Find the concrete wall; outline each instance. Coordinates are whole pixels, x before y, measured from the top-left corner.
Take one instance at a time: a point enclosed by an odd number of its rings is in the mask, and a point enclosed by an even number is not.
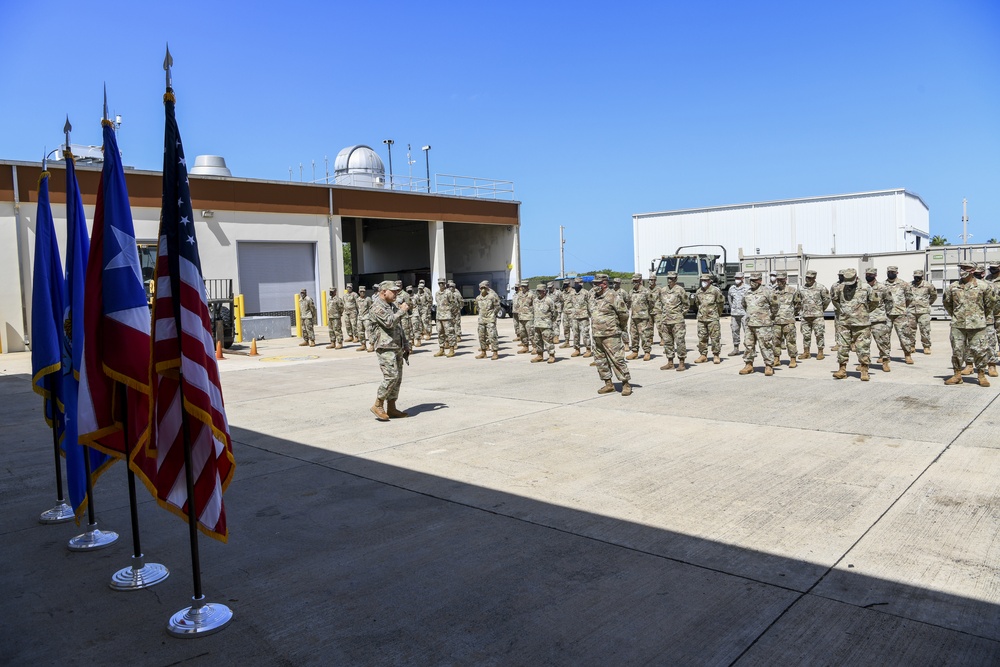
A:
[[[18,237],[14,204],[5,202],[0,205],[0,348],[4,352],[16,352],[25,350],[24,330],[25,304],[21,297],[21,265],[19,261],[19,254]],[[30,239],[22,237],[22,245],[34,251],[33,231]],[[32,254],[28,253],[25,265],[30,272]],[[31,211],[31,219],[34,220],[34,211]]]

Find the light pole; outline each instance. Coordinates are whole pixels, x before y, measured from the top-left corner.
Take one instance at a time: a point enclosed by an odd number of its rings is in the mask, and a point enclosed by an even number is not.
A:
[[[389,167],[389,181],[390,191],[393,187],[393,173],[392,168],[391,147],[395,142],[391,139],[383,140],[383,144],[387,145],[388,149]]]
[[[431,145],[426,145],[421,148],[425,153],[425,159],[427,179],[427,192],[430,193],[431,189],[430,185],[431,185],[430,179],[429,168],[429,150],[431,149]]]

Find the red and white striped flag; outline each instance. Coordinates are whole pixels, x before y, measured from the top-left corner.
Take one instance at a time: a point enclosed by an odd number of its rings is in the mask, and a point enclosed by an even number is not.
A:
[[[175,118],[173,94],[169,89],[164,98],[166,119],[162,201],[152,321],[150,454],[155,457],[157,498],[161,505],[187,519],[188,493],[186,479],[185,448],[189,449],[193,475],[195,516],[203,533],[225,542],[228,536],[223,494],[233,476],[235,465],[210,326],[210,320],[195,231],[185,158]]]

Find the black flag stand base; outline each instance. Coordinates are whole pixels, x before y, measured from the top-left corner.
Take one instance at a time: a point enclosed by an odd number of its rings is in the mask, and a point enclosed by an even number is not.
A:
[[[181,610],[171,617],[167,626],[167,632],[172,636],[182,638],[192,638],[212,634],[224,628],[233,619],[233,614],[230,608],[220,603],[206,603],[204,595],[192,598],[192,606]]]
[[[102,531],[98,529],[96,522],[88,525],[88,531],[70,539],[67,546],[70,551],[90,551],[100,549],[109,546],[118,540],[118,533],[111,531]]]
[[[138,590],[152,586],[165,580],[169,575],[169,570],[161,564],[144,562],[144,556],[141,554],[137,556],[133,555],[131,565],[118,571],[113,575],[109,585],[113,590],[122,591]]]
[[[54,507],[40,514],[39,519],[39,523],[44,524],[56,524],[71,521],[74,517],[74,513],[71,507],[63,501],[59,499]]]

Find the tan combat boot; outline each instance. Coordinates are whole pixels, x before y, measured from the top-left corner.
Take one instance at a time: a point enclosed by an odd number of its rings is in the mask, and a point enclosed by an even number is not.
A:
[[[720,355],[718,354],[713,354],[713,364],[720,364],[721,362]]]
[[[825,358],[824,351],[822,347],[820,347],[819,349],[818,347],[816,359],[818,360],[822,360]]]
[[[744,368],[739,371],[739,375],[745,375],[752,374],[756,371],[752,363],[747,362],[744,367]]]
[[[605,380],[605,385],[599,389],[597,393],[602,394],[613,393],[615,390],[612,380],[608,379],[610,380]]]
[[[914,363],[910,352],[906,352],[905,354],[904,361],[906,364],[911,365]]]
[[[370,353],[371,353],[375,352],[375,348],[373,344],[369,346],[368,347],[367,351]]]
[[[551,364],[556,362],[556,359],[554,353],[550,353],[548,358],[547,363]]]
[[[767,376],[773,376],[774,370],[772,365],[765,365],[764,375]]]
[[[995,363],[989,363],[988,366],[988,373],[989,377],[998,377],[997,366]]]
[[[660,370],[674,370],[674,362],[672,358],[667,359],[667,363],[660,367]]]
[[[355,350],[357,351],[355,352],[366,352],[367,350],[366,346],[363,344]]]
[[[454,357],[455,355],[455,349],[453,348],[449,348],[446,353],[444,357]]]
[[[727,355],[729,356],[739,356],[742,354],[737,346]]]
[[[973,372],[973,366],[971,362],[969,362],[961,372],[961,375],[965,376],[967,375],[971,375]]]
[[[846,362],[839,364],[839,369],[832,374],[835,379],[845,379],[847,376],[846,366]]]
[[[979,370],[978,373],[978,380],[979,386],[984,387],[989,387],[990,383],[987,378],[985,371]]]
[[[389,415],[385,411],[383,405],[385,400],[381,399],[377,399],[373,405],[370,410],[376,417],[380,421],[389,421]]]
[[[799,360],[804,360],[809,359],[810,355],[808,351],[804,351],[804,352],[798,355],[797,358]]]
[[[632,393],[632,388],[629,381],[623,382],[621,396],[630,396]]]
[[[303,341],[297,346],[307,346],[309,343],[307,341]]]
[[[530,363],[536,363],[543,362],[544,358],[542,354],[537,354],[530,359]]]
[[[839,349],[839,345],[837,344],[833,344],[835,345],[831,346],[831,351],[838,351]]]
[[[486,350],[481,348],[480,352],[473,358],[480,359],[485,358],[486,356]]]
[[[698,364],[707,362],[708,360],[707,356],[704,354],[700,354],[700,356],[695,359],[694,363]]]
[[[882,370],[885,372],[890,372],[890,361],[888,357],[886,357],[882,359]]]
[[[336,348],[336,344],[332,342],[326,346],[325,345],[325,349],[334,349]]]
[[[493,351],[491,358],[491,360],[498,360],[499,357],[498,352],[499,351]]]
[[[592,350],[589,347],[587,350],[582,356],[586,358],[589,358],[593,356]]]
[[[558,347],[563,348],[569,348],[570,346],[570,342],[567,340]]]
[[[650,361],[651,357],[651,354],[648,352],[646,352],[643,357],[643,361]]]
[[[516,353],[519,354],[523,354],[528,352],[528,351],[527,347],[522,344],[523,345],[520,345]]]
[[[870,378],[869,373],[869,366],[866,364],[862,364],[860,368],[860,377],[861,381],[869,381]],[[883,370],[885,370],[885,366],[883,366]]]
[[[929,346],[927,346],[923,348],[923,354],[927,355],[931,355],[931,347]]]
[[[577,357],[581,356],[581,353],[579,349],[575,349],[573,353],[571,353],[570,357]]]
[[[788,367],[791,369],[792,368],[796,368],[797,366],[797,360],[795,356],[791,356]]]
[[[560,340],[558,335],[555,335],[553,340],[553,344],[559,344]]]
[[[633,360],[637,358],[638,358],[638,352],[633,350],[630,354],[625,357],[628,360]]]
[[[336,345],[336,349],[341,349],[343,348],[343,344],[340,342],[339,341]]]
[[[963,379],[960,371],[955,371],[955,373],[944,381],[944,385],[958,385],[963,383]]]
[[[408,413],[401,411],[396,409],[396,400],[387,400],[387,406],[386,413],[389,418],[403,418],[408,417]]]
[[[445,350],[442,346],[437,353],[436,351],[436,353],[432,356],[437,357],[441,357],[445,355]]]
[[[687,370],[686,361],[684,357],[680,357],[678,360],[678,364],[676,369],[678,372]]]

